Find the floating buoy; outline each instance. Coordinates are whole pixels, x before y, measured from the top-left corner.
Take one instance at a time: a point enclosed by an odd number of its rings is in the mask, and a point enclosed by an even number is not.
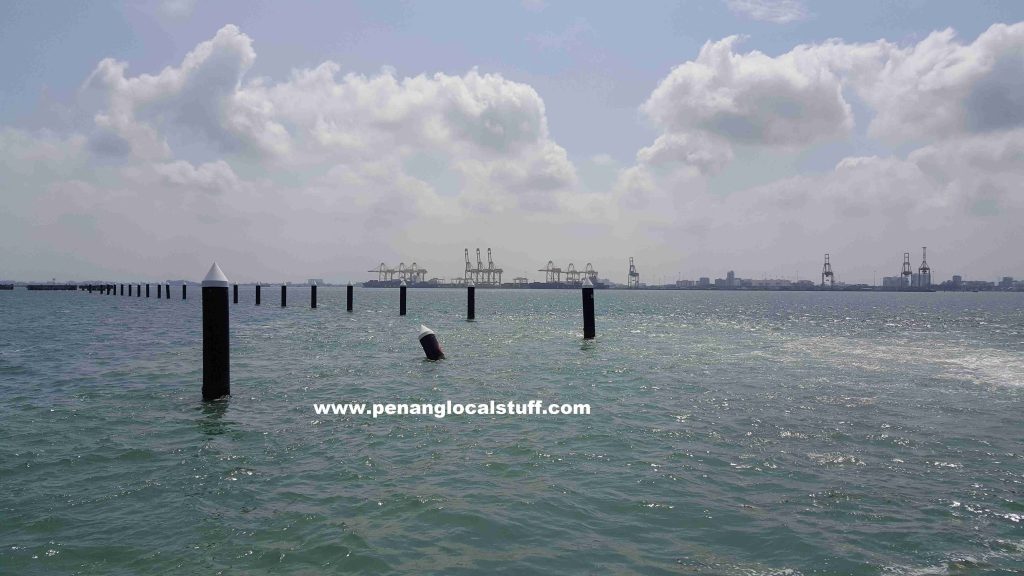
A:
[[[418,338],[425,353],[427,358],[431,360],[437,360],[444,359],[445,355],[437,338],[435,333],[425,325],[421,325],[421,327]]]

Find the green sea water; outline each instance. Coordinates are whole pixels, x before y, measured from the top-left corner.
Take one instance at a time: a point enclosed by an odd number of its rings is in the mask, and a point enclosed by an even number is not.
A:
[[[202,403],[200,290],[168,300],[58,292],[0,291],[0,574],[867,574],[1016,574],[1024,570],[1024,294],[958,294],[597,291],[597,340],[583,342],[579,291],[477,290],[477,322],[465,322],[462,290],[410,290],[408,317],[398,317],[397,290],[356,289],[356,312],[345,313],[343,288],[319,288],[319,309],[308,309],[308,289],[292,287],[284,310],[276,288],[264,287],[263,306],[254,307],[251,287],[231,309],[232,395],[226,402]],[[315,414],[317,402],[445,402],[588,402],[588,416],[340,416]],[[426,363],[416,337],[421,322],[436,330],[449,359]]]

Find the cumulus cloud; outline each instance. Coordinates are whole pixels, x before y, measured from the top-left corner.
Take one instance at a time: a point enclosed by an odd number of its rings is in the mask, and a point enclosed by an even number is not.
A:
[[[166,143],[159,136],[159,129],[202,135],[228,152],[259,151],[269,154],[286,154],[290,145],[290,135],[273,117],[274,110],[270,103],[252,97],[241,88],[242,78],[256,59],[251,39],[234,26],[230,24],[218,31],[213,39],[201,43],[186,55],[180,66],[166,68],[154,75],[126,76],[128,64],[107,58],[99,64],[86,83],[85,90],[100,92],[107,102],[107,108],[95,116],[97,127],[116,132],[144,156],[164,156],[168,154]]]
[[[1024,125],[1024,26],[1024,22],[1011,25],[996,24],[981,34],[974,42],[967,44],[959,42],[954,31],[950,29],[933,33],[917,44],[901,48],[889,45],[885,63],[873,74],[862,77],[855,87],[860,95],[877,113],[870,126],[870,133],[875,136],[900,141],[913,138],[944,138],[952,135],[1003,130]]]
[[[157,164],[153,165],[153,170],[163,183],[173,187],[179,187],[191,190],[200,190],[213,194],[221,194],[239,190],[241,185],[240,181],[230,166],[222,160],[202,164],[197,167],[188,162],[179,160],[174,162]]]
[[[458,75],[438,73],[404,77],[387,67],[374,74],[347,73],[334,61],[295,70],[281,79],[252,77],[256,44],[236,26],[226,26],[175,64],[153,73],[130,71],[129,63],[103,59],[83,84],[80,102],[89,130],[67,133],[0,128],[0,177],[7,205],[0,215],[0,242],[28,242],[55,258],[74,250],[85,264],[126,261],[164,271],[206,268],[193,260],[218,252],[243,262],[243,275],[331,276],[328,271],[360,272],[378,261],[417,260],[442,276],[457,272],[462,248],[475,242],[494,245],[506,270],[514,266],[501,255],[515,245],[523,270],[533,270],[549,258],[586,257],[605,270],[636,254],[647,265],[719,275],[721,265],[758,270],[766,260],[809,261],[803,271],[819,267],[819,253],[830,249],[850,281],[870,278],[873,257],[926,244],[967,273],[1017,258],[1009,247],[1023,240],[1024,124],[1020,67],[1022,24],[994,26],[969,43],[944,30],[906,47],[883,40],[854,44],[835,39],[800,46],[777,55],[742,49],[738,36],[707,42],[694,58],[670,70],[639,108],[656,133],[626,166],[603,154],[581,164],[587,181],[581,184],[568,152],[552,138],[542,95],[526,84],[474,69]],[[853,138],[871,141],[870,153],[828,157],[828,170],[757,173],[764,157],[789,161],[819,145]],[[112,247],[107,229],[136,240]],[[888,152],[888,141],[904,144],[910,153]],[[744,185],[720,186],[742,172]],[[24,271],[46,258],[25,258]]]
[[[833,39],[817,44],[801,45],[775,57],[756,51],[741,52],[736,49],[741,39],[734,36],[705,44],[695,59],[676,66],[657,86],[640,109],[663,134],[638,155],[638,165],[669,159],[704,167],[705,173],[721,169],[731,158],[731,146],[804,148],[824,140],[848,137],[857,126],[848,98],[855,93],[873,114],[867,120],[869,136],[897,142],[939,140],[979,133],[1013,130],[1024,123],[1024,23],[994,25],[969,44],[960,43],[952,30],[937,31],[918,43],[903,47],[884,40],[854,45]]]
[[[637,153],[635,165],[620,170],[611,211],[621,222],[643,217],[649,224],[648,233],[673,244],[693,246],[709,256],[722,253],[741,254],[769,244],[774,255],[806,252],[807,243],[856,246],[858,252],[891,250],[893,242],[913,247],[923,243],[961,254],[964,246],[985,246],[978,258],[995,266],[995,255],[1015,261],[1006,239],[1022,237],[1014,220],[1024,216],[1024,200],[1016,183],[1024,179],[1022,47],[1024,24],[997,24],[970,43],[959,42],[952,31],[941,31],[905,47],[885,40],[854,44],[835,39],[796,47],[777,56],[737,50],[740,39],[734,36],[705,44],[695,59],[673,68],[639,109],[662,134]],[[750,169],[737,160],[736,149],[744,149],[744,159],[761,154],[794,155],[823,141],[847,139],[859,129],[849,100],[856,96],[867,108],[861,123],[868,137],[917,145],[908,155],[853,156],[837,160],[832,171],[803,173],[726,193],[712,192],[710,177]]]
[[[400,78],[388,68],[373,76],[341,73],[340,65],[328,61],[314,68],[295,70],[287,80],[277,83],[264,78],[245,79],[256,57],[251,38],[230,24],[190,52],[179,66],[166,68],[157,74],[127,75],[127,64],[109,59],[101,62],[86,83],[86,91],[101,93],[106,107],[96,114],[95,150],[108,154],[123,154],[129,148],[144,158],[163,159],[171,156],[172,142],[198,137],[223,153],[234,157],[289,166],[331,166],[339,162],[375,162],[384,157],[401,166],[401,159],[425,152],[442,157],[470,191],[485,188],[521,199],[519,207],[551,207],[554,194],[575,184],[575,171],[564,150],[550,138],[543,100],[530,86],[473,70],[461,76],[439,74]]]
[[[657,87],[641,110],[668,133],[703,131],[720,135],[734,142],[771,145],[805,145],[821,139],[846,133],[853,125],[852,111],[843,96],[840,77],[802,50],[795,50],[777,57],[771,57],[759,52],[737,53],[733,50],[740,37],[733,36],[705,44],[695,60],[677,66]]]
[[[233,246],[248,233],[258,238],[270,231],[288,234],[290,243],[336,243],[342,238],[351,246],[370,244],[383,255],[419,225],[451,225],[472,234],[484,233],[498,218],[545,219],[575,209],[576,171],[565,150],[550,137],[544,101],[531,86],[473,68],[461,75],[435,74],[402,77],[388,67],[373,75],[344,73],[334,61],[296,70],[280,81],[250,75],[256,56],[254,41],[235,26],[228,25],[187,53],[181,62],[152,73],[131,71],[127,62],[104,58],[83,83],[78,103],[93,122],[87,133],[68,136],[7,130],[0,134],[0,149],[10,148],[11,169],[0,175],[0,181],[40,161],[37,179],[24,188],[36,192],[36,200],[27,199],[24,205],[50,212],[86,211],[95,215],[90,230],[102,225],[144,229],[143,237],[158,245],[182,231],[219,223],[234,234],[206,228],[208,235]],[[90,189],[106,197],[85,204],[61,202],[71,191]],[[119,219],[130,212],[139,214],[129,225]],[[58,242],[64,233],[50,233],[46,242]]]

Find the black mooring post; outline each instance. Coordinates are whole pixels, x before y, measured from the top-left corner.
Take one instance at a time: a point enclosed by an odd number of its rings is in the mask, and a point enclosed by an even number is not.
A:
[[[142,293],[142,286],[141,284],[137,284],[136,297],[141,297]]]
[[[230,394],[229,307],[228,298],[228,280],[216,263],[214,263],[202,284],[203,340],[203,372],[202,395],[204,400],[214,400]]]
[[[150,284],[147,283],[146,286],[146,298],[149,298],[150,296]]]
[[[169,300],[170,298],[171,300],[171,286],[169,283],[165,285],[165,298]]]
[[[233,302],[234,304],[238,304],[238,284],[236,283],[234,284],[233,285]]]
[[[348,283],[346,290],[347,309],[348,313],[353,311],[353,301],[354,291],[352,283]]]
[[[162,286],[164,285],[158,284],[157,285],[157,298],[160,299],[162,298]]]
[[[187,286],[184,282],[182,285],[182,300],[186,300],[187,298]]]
[[[467,320],[475,320],[475,284],[471,281],[467,286]]]
[[[124,296],[124,283],[120,284],[120,296]]]
[[[261,305],[261,286],[258,282],[255,288],[255,305],[257,306]]]
[[[400,316],[405,316],[407,309],[407,286],[404,280],[402,280],[399,288],[400,290]]]
[[[593,339],[596,333],[595,324],[595,315],[594,288],[589,278],[585,278],[582,287],[582,299],[584,322],[584,339]]]
[[[284,284],[282,284],[281,289],[281,307],[286,307],[287,299],[287,286]]]
[[[317,286],[315,283],[311,285],[311,294],[310,299],[311,297],[310,305],[312,309],[317,308]]]
[[[128,284],[128,296],[131,297],[132,295],[132,285],[130,284]]]

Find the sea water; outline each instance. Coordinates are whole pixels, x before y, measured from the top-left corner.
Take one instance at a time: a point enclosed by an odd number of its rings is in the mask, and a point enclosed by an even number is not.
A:
[[[310,310],[308,288],[291,287],[288,308],[279,307],[278,287],[265,286],[260,308],[246,287],[231,310],[231,398],[203,404],[200,291],[193,287],[189,300],[111,296],[78,292],[0,292],[0,574],[334,573],[783,574],[1010,574],[1024,569],[1024,294],[596,291],[598,339],[583,342],[579,291],[477,290],[477,321],[466,323],[464,290],[409,290],[409,316],[398,317],[398,290],[356,289],[354,313],[344,312],[345,288],[320,288],[318,309]],[[449,402],[589,403],[589,416],[364,416],[315,414],[315,402],[436,403]],[[449,358],[425,362],[416,338],[421,322],[436,331]]]

